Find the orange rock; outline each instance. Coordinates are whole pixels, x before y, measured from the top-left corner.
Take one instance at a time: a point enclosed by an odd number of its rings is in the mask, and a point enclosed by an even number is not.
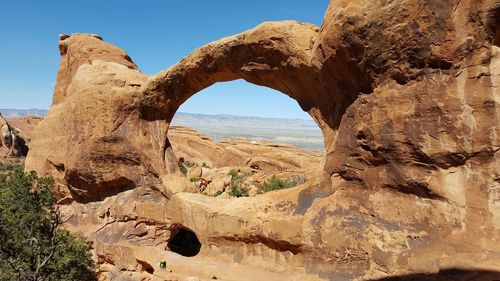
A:
[[[275,271],[293,272],[295,278],[323,277],[333,280],[366,280],[418,272],[438,277],[456,266],[474,273],[477,268],[499,271],[500,240],[499,109],[500,62],[498,0],[427,1],[415,0],[378,1],[331,0],[322,28],[290,21],[263,24],[240,34],[213,42],[195,51],[175,65],[150,77],[139,72],[124,52],[91,35],[62,36],[61,45],[62,59],[74,61],[69,67],[62,62],[54,95],[54,103],[47,117],[35,128],[26,167],[56,177],[76,200],[68,211],[75,216],[75,227],[94,239],[112,243],[124,242],[123,234],[133,230],[133,220],[155,217],[149,224],[175,230],[181,225],[197,234],[205,258],[216,260],[226,258],[235,264],[265,268],[268,279]],[[278,90],[295,99],[316,120],[324,135],[326,150],[324,166],[303,185],[250,198],[224,199],[182,192],[190,187],[179,171],[175,148],[168,138],[169,123],[180,105],[197,92],[215,83],[239,78]],[[203,157],[213,166],[234,156],[235,161],[269,169],[280,166],[266,157],[248,157],[247,146],[226,144],[205,146],[199,141],[193,141],[194,150],[180,149],[187,155]],[[106,220],[77,213],[94,214],[110,207],[115,211]],[[139,215],[138,203],[154,205],[158,210]],[[96,227],[105,223],[106,236]],[[225,151],[219,159],[214,151]]]
[[[0,112],[0,152],[2,157],[11,157],[18,158],[26,156],[28,152],[28,147],[25,140],[19,133],[16,128],[12,127],[3,117]]]

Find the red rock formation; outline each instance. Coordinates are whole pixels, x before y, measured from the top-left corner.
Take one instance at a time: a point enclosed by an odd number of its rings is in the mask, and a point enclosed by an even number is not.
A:
[[[40,123],[43,118],[38,116],[33,116],[29,115],[29,116],[17,118],[13,118],[8,120],[9,124],[13,127],[18,131],[20,136],[28,142],[31,140],[31,134],[36,126]]]
[[[75,58],[70,70],[61,68],[53,105],[47,118],[37,127],[26,167],[57,177],[79,202],[106,200],[91,211],[89,206],[73,203],[72,209],[91,212],[113,206],[110,217],[148,222],[149,233],[157,233],[159,227],[182,225],[194,231],[202,243],[202,252],[209,257],[230,253],[237,262],[254,263],[253,256],[272,257],[275,265],[336,280],[369,279],[416,272],[435,273],[442,269],[457,267],[468,269],[486,268],[499,271],[500,240],[499,110],[500,62],[498,0],[421,0],[367,1],[331,0],[322,28],[294,22],[266,23],[244,33],[219,40],[197,50],[174,66],[151,77],[141,74],[121,51],[89,35],[74,35],[63,39],[63,59]],[[174,184],[178,166],[166,133],[177,108],[191,96],[214,83],[238,78],[276,89],[294,98],[317,121],[323,132],[327,149],[324,171],[316,181],[293,189],[240,200],[210,200],[200,195],[179,192]],[[76,228],[86,226],[86,234],[97,240],[104,239],[92,225],[108,224],[104,219],[91,220],[74,213]],[[110,224],[108,231],[116,234],[110,243],[127,240],[122,234],[136,226]],[[129,205],[118,208],[116,202],[131,202],[148,206],[147,213]],[[151,199],[163,213],[161,218],[152,210]],[[102,56],[103,50],[112,50],[112,54]],[[91,45],[85,52],[79,49]]]
[[[7,157],[15,157],[17,158],[26,156],[28,152],[28,147],[27,147],[25,139],[19,135],[18,131],[14,128],[6,121],[0,113],[0,153],[5,154],[1,157],[9,156]]]
[[[137,67],[123,50],[104,42],[100,36],[93,34],[74,34],[73,36],[62,34],[59,37],[59,49],[61,57],[61,61],[57,77],[53,98],[53,106],[63,102],[67,94],[68,87],[71,83],[74,76],[82,64],[92,64],[93,61],[100,60],[110,62],[114,62],[126,66],[131,69],[137,70]]]

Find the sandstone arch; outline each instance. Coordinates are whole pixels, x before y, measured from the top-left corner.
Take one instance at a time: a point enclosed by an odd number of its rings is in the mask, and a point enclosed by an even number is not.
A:
[[[167,137],[169,124],[179,106],[191,96],[215,83],[240,79],[277,90],[295,99],[303,110],[308,112],[322,130],[326,148],[332,145],[345,103],[339,95],[334,101],[322,83],[318,83],[318,66],[313,63],[312,55],[320,29],[310,24],[288,21],[265,23],[243,33],[216,41],[198,49],[175,65],[151,77],[141,74],[125,52],[104,42],[99,36],[91,34],[62,35],[59,46],[62,58],[53,100],[53,111],[70,106],[75,103],[87,103],[92,112],[106,112],[98,121],[84,109],[78,114],[88,121],[80,122],[76,112],[68,116],[68,123],[49,130],[57,131],[70,124],[93,124],[94,128],[101,128],[98,134],[89,135],[92,140],[85,141],[79,138],[81,131],[77,127],[74,135],[83,142],[73,161],[65,159],[70,151],[75,151],[73,146],[62,150],[59,146],[60,157],[38,157],[33,153],[30,159],[43,158],[44,162],[32,160],[33,168],[38,170],[52,169],[52,174],[70,187],[71,196],[84,200],[97,200],[136,186],[141,178],[160,178],[165,182],[165,178],[177,171],[177,164]],[[106,105],[107,99],[98,88],[112,88],[120,98],[114,100],[112,106]],[[114,158],[115,168],[100,169],[109,163],[102,156],[96,155],[96,151],[112,153],[105,157]],[[91,165],[84,164],[75,158],[90,158]],[[122,155],[126,146],[129,154],[125,159]],[[128,98],[124,98],[121,92],[130,93]],[[107,192],[97,192],[106,185]],[[96,105],[91,99],[102,101]],[[106,80],[106,75],[114,78]],[[100,73],[101,77],[96,77],[96,73]],[[57,145],[53,142],[47,145]]]
[[[334,127],[338,126],[338,117],[336,125],[333,119],[325,117],[320,111],[320,106],[325,102],[325,90],[318,82],[318,68],[312,64],[312,51],[320,29],[313,25],[289,21],[265,23],[243,33],[216,41],[198,49],[175,65],[149,78],[143,87],[145,95],[141,103],[141,115],[144,119],[151,120],[163,119],[169,122],[180,105],[190,97],[200,91],[216,83],[239,79],[243,79],[251,83],[271,88],[286,94],[297,101],[303,110],[309,113],[318,124],[326,136],[331,135]],[[331,145],[331,138],[326,138],[325,146]]]
[[[76,193],[97,194],[105,185],[121,192],[124,182],[129,190],[145,178],[156,179],[175,172],[176,164],[167,137],[169,122],[180,104],[200,90],[214,83],[242,78],[252,83],[276,89],[296,99],[301,107],[311,115],[322,129],[327,150],[325,182],[329,182],[331,174],[369,188],[382,186],[428,198],[447,198],[452,195],[425,181],[421,165],[407,160],[432,161],[430,170],[464,164],[465,159],[485,149],[460,146],[454,151],[443,153],[422,151],[420,143],[427,132],[436,130],[434,124],[421,121],[416,129],[413,122],[406,121],[416,117],[409,113],[403,118],[394,118],[378,106],[379,98],[385,103],[394,103],[394,98],[411,111],[412,90],[401,90],[395,95],[386,90],[395,82],[406,89],[422,83],[421,89],[433,100],[444,98],[438,95],[448,89],[442,77],[453,77],[463,65],[462,60],[486,62],[475,49],[481,46],[456,36],[456,32],[468,31],[475,36],[477,42],[495,43],[491,28],[495,28],[497,21],[491,19],[499,9],[493,0],[472,7],[468,1],[458,3],[454,10],[448,5],[425,1],[419,14],[423,17],[438,8],[441,13],[430,16],[432,24],[423,25],[415,15],[411,15],[401,6],[386,5],[382,2],[366,6],[340,1],[331,3],[321,30],[309,24],[290,22],[265,23],[251,30],[214,42],[195,51],[177,64],[151,77],[142,74],[124,51],[104,42],[99,36],[88,34],[62,35],[59,47],[62,59],[54,94],[53,109],[38,130],[39,137],[32,145],[36,149],[29,154],[27,167],[54,176]],[[481,21],[463,21],[472,9],[480,11]],[[401,25],[384,25],[397,13]],[[439,83],[426,83],[426,78],[442,74]],[[46,131],[51,131],[55,138],[43,137]],[[395,132],[408,132],[395,137],[386,137]],[[406,31],[419,40],[418,44],[412,41]],[[372,28],[374,22],[381,22],[380,27]],[[495,127],[484,123],[483,130]],[[357,17],[364,10],[368,17]],[[454,103],[461,103],[453,92]],[[384,129],[373,127],[384,122]],[[459,83],[451,78],[446,83]],[[379,40],[386,33],[387,40]],[[482,26],[482,21],[493,23]],[[86,105],[75,109],[75,104]],[[457,130],[469,130],[462,126]]]
[[[61,44],[68,47],[61,60],[74,56],[72,70],[60,68],[68,87],[55,89],[63,93],[34,133],[26,166],[41,173],[55,176],[63,185],[60,196],[82,202],[106,199],[118,205],[132,197],[146,209],[152,207],[142,200],[140,187],[164,199],[161,218],[154,212],[140,215],[160,226],[167,218],[198,233],[200,242],[226,246],[236,251],[242,243],[254,250],[255,245],[292,245],[297,255],[286,255],[269,247],[261,248],[305,270],[333,279],[376,278],[399,273],[436,271],[444,267],[472,267],[479,265],[498,270],[499,236],[500,223],[499,176],[499,96],[500,54],[495,36],[497,26],[485,24],[499,1],[489,0],[436,1],[431,0],[359,1],[337,0],[330,3],[321,29],[293,22],[265,24],[245,33],[221,40],[200,49],[173,67],[150,78],[136,70],[124,51],[104,56],[110,46],[92,35],[63,36]],[[180,104],[197,91],[218,81],[227,81],[237,78],[276,89],[293,97],[318,121],[328,146],[322,181],[330,192],[282,193],[242,201],[238,206],[202,199],[195,194],[177,193],[176,185],[162,180],[177,169],[166,135],[171,118]],[[124,179],[135,194],[104,194],[106,189]],[[84,42],[92,42],[92,51],[82,53],[77,50]],[[116,217],[127,213],[116,206]],[[82,217],[81,223],[95,223]],[[270,222],[261,227],[263,217]],[[129,212],[141,212],[134,206]],[[74,204],[87,211],[86,206]],[[270,207],[278,211],[268,213]]]

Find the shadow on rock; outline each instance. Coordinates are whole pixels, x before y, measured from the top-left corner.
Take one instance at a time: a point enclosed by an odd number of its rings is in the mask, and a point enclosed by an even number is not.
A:
[[[373,279],[370,281],[424,281],[428,280],[437,281],[500,281],[500,272],[495,271],[479,270],[452,269],[446,269],[432,274],[413,274],[409,275],[388,277],[379,279]]]

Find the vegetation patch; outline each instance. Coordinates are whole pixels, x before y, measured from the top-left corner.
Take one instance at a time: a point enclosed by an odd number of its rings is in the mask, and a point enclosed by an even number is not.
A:
[[[284,180],[279,178],[274,175],[270,178],[270,179],[263,182],[258,188],[258,194],[261,194],[276,190],[287,189],[293,187],[297,185],[297,182],[292,180]]]
[[[17,169],[21,169],[23,168],[19,165],[13,164],[8,164],[0,162],[0,173],[5,174],[13,171]]]
[[[246,175],[242,174],[241,174],[236,170],[232,169],[228,174],[231,178],[228,194],[232,196],[238,197],[248,197],[249,195],[249,185],[245,183]]]
[[[219,190],[212,194],[209,194],[206,192],[201,193],[206,196],[217,197],[219,196],[224,192]]]
[[[97,280],[95,273],[96,268],[90,252],[91,248],[84,238],[72,236],[68,231],[62,228],[63,219],[56,205],[56,199],[50,190],[54,182],[52,178],[39,178],[34,172],[26,173],[19,167],[10,167],[2,164],[1,168],[9,172],[0,174],[0,280],[20,280],[25,281],[38,280],[87,281]]]
[[[216,191],[216,192],[210,196],[214,197],[217,197],[221,195],[222,195],[223,191],[219,190],[220,191]]]
[[[195,163],[185,160],[183,159],[185,158],[180,158],[178,162],[178,165],[181,172],[184,176],[188,176],[187,175],[189,168],[190,168],[196,165]]]

